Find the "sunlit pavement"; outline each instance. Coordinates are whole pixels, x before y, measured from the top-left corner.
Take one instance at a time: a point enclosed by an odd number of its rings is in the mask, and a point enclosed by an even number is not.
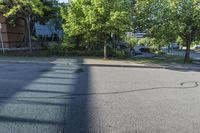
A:
[[[57,60],[52,60],[46,61],[40,60],[40,62],[36,61],[16,60],[18,62],[4,62],[6,61],[0,63],[0,132],[3,133],[58,133],[64,131],[65,120],[65,116],[66,106],[68,106],[70,101],[75,97],[68,95],[73,89],[76,83],[77,75],[77,70],[80,69],[78,65],[76,65],[77,60],[66,60],[62,59],[62,63]],[[73,63],[70,66],[69,63]]]
[[[125,67],[118,65],[96,65],[92,64],[86,65],[82,65],[83,60],[79,59],[60,59],[42,60],[38,59],[31,62],[7,62],[5,61],[0,63],[0,116],[0,132],[5,133],[57,133],[61,132],[70,133],[158,133],[200,133],[200,91],[199,82],[200,72],[196,69],[176,69]]]
[[[199,71],[194,70],[168,69],[140,68],[111,67],[104,65],[106,66],[90,66],[84,70],[85,71],[79,75],[79,83],[76,88],[76,98],[72,101],[71,106],[67,113],[69,118],[66,122],[65,132],[72,133],[160,133],[200,133],[200,94],[199,79],[200,75]]]

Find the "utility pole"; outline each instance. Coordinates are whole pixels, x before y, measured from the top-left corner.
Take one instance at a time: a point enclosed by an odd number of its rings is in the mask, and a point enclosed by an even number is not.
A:
[[[3,44],[3,39],[1,31],[2,27],[2,24],[0,22],[0,38],[2,46],[3,54],[5,54],[4,43]]]

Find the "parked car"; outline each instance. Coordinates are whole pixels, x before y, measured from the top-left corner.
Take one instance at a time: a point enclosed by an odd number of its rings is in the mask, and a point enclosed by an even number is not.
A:
[[[138,45],[140,46],[136,46],[132,48],[132,51],[133,55],[142,55],[144,53],[150,53],[150,48],[146,46],[144,46]]]
[[[150,52],[150,48],[146,46],[135,46],[134,49],[135,51],[140,53],[145,52]]]
[[[200,49],[200,45],[196,45],[195,44],[194,49]]]
[[[172,49],[181,49],[182,48],[179,44],[175,43],[172,43],[172,45],[171,43],[169,47]]]

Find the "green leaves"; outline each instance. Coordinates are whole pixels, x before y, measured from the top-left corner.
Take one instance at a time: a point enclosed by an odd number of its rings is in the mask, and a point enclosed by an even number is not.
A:
[[[198,0],[146,0],[139,0],[137,1],[136,10],[136,15],[138,19],[137,21],[139,21],[142,25],[143,29],[147,31],[148,33],[157,38],[164,37],[163,39],[168,39],[172,37],[170,35],[174,36],[178,36],[180,32],[181,33],[185,32],[184,34],[187,32],[193,32],[190,30],[195,29],[191,27],[194,27],[199,29],[200,27],[200,20],[199,22],[200,16],[200,10],[198,10],[200,7],[197,3]]]
[[[187,53],[186,51],[187,59],[188,57],[191,43],[196,40],[199,40],[200,28],[200,4],[199,0],[137,0],[136,9],[136,14],[138,23],[139,23],[145,32],[147,32],[150,37],[155,37],[155,38],[164,40],[170,42],[176,41],[178,37],[181,37],[187,47]]]
[[[89,42],[93,41],[97,39],[101,42],[103,42],[109,38],[112,34],[117,34],[119,35],[125,33],[125,32],[130,30],[132,22],[132,13],[131,0],[75,0],[71,1],[68,9],[68,13],[64,12],[62,12],[63,19],[67,20],[66,21],[66,22],[63,26],[65,31],[70,37],[74,36],[78,36],[82,35],[85,40],[83,41],[88,42]],[[89,39],[90,41],[86,40]]]
[[[39,0],[3,0],[1,1],[0,2],[0,13],[7,17],[15,16],[26,17],[29,15],[36,14],[40,15],[41,17],[43,14],[43,8],[45,7],[41,1]]]

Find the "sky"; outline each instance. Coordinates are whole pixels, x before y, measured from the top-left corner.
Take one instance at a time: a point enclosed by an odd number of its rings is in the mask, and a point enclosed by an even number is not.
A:
[[[63,2],[68,3],[68,0],[59,0],[59,2]]]

